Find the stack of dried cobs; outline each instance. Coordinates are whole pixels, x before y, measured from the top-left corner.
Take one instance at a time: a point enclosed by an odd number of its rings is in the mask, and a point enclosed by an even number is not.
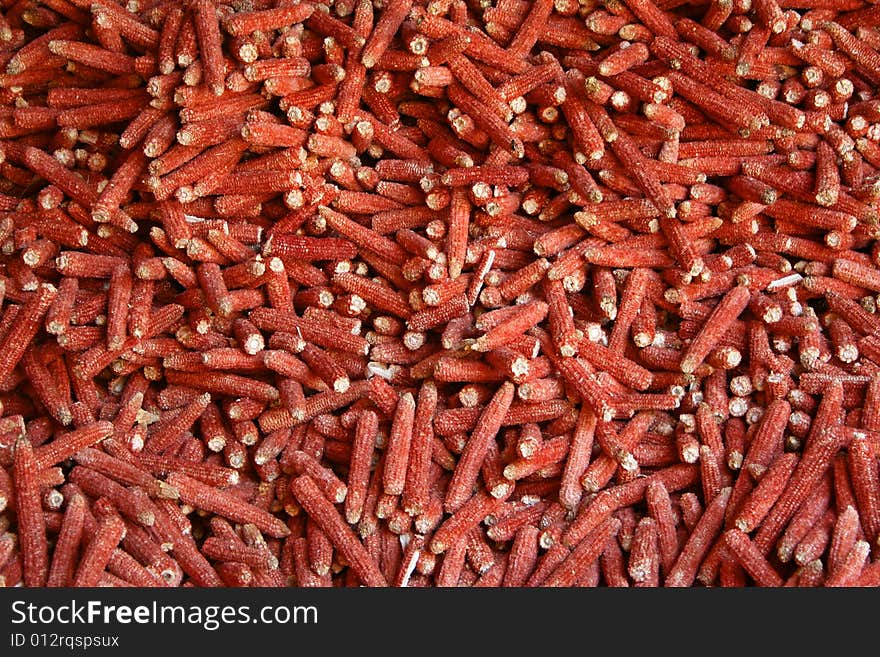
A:
[[[880,5],[854,0],[2,0],[0,17],[0,583],[9,586],[879,586],[880,575]]]

